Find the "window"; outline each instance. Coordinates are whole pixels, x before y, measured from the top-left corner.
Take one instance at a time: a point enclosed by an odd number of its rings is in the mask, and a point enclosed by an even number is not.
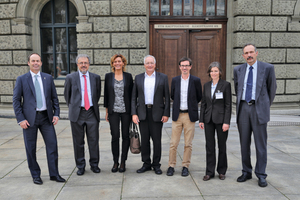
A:
[[[160,16],[179,16],[183,17],[196,16],[201,16],[205,17],[210,16],[208,17],[223,16],[223,18],[226,14],[225,8],[226,2],[226,0],[150,0],[150,15],[151,17]]]
[[[76,16],[78,15],[75,6],[70,2],[66,0],[50,0],[43,8],[40,16],[41,50],[41,55],[43,63],[42,71],[51,74],[55,78],[63,78],[68,74],[72,72],[77,70],[76,62],[77,50],[76,25],[77,21]]]

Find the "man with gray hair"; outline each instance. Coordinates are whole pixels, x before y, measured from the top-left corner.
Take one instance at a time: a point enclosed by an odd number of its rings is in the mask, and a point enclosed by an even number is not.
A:
[[[90,158],[89,162],[92,170],[95,173],[100,173],[100,168],[98,167],[99,161],[99,126],[100,118],[98,100],[99,102],[101,91],[101,79],[99,75],[89,72],[90,59],[88,55],[83,54],[79,54],[76,59],[76,62],[78,67],[78,71],[71,74],[67,75],[64,87],[64,96],[69,109],[69,117],[71,126],[76,167],[78,168],[77,175],[83,175],[85,171],[85,164],[86,166],[84,151],[84,135],[86,134],[89,150]]]

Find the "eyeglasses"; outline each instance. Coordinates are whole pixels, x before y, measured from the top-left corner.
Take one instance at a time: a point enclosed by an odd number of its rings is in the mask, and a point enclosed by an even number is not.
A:
[[[185,68],[192,66],[190,65],[180,65],[180,67]]]
[[[86,65],[89,65],[89,62],[81,62],[77,64],[80,65],[84,65],[82,64]]]

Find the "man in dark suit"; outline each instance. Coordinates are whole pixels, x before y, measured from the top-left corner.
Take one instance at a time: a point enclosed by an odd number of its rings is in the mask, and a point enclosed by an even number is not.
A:
[[[54,83],[51,75],[41,72],[40,69],[42,65],[41,58],[38,54],[34,53],[28,57],[28,64],[30,68],[30,72],[18,77],[16,83],[13,93],[13,104],[14,110],[18,124],[23,128],[23,134],[25,145],[28,165],[35,184],[42,184],[43,182],[40,177],[41,173],[41,170],[36,160],[36,149],[37,133],[39,129],[43,137],[46,147],[47,158],[50,180],[60,182],[64,182],[66,181],[59,175],[58,168],[57,140],[54,125],[56,125],[59,119],[60,108]]]
[[[237,101],[236,104],[237,121],[240,138],[242,161],[242,175],[236,180],[239,182],[244,182],[248,179],[252,179],[252,168],[250,155],[251,135],[253,131],[256,153],[256,162],[255,173],[258,178],[258,185],[262,187],[266,187],[267,183],[266,179],[267,175],[265,171],[267,163],[267,123],[270,119],[270,107],[275,97],[277,87],[274,66],[268,63],[257,61],[257,57],[258,53],[255,46],[252,44],[246,44],[243,49],[243,56],[247,63],[238,66],[234,68],[234,84]]]
[[[90,158],[89,162],[91,169],[94,173],[100,173],[100,168],[98,167],[99,161],[99,126],[100,118],[98,101],[101,93],[101,81],[100,76],[88,71],[90,63],[90,58],[84,54],[77,55],[76,62],[78,67],[78,71],[71,74],[67,75],[65,82],[64,96],[69,109],[69,117],[71,125],[76,166],[78,168],[77,175],[84,175],[86,163],[85,161],[84,146],[84,135],[86,134],[89,150]]]
[[[184,129],[184,139],[185,141],[183,158],[182,165],[183,166],[181,176],[188,176],[189,174],[188,168],[190,164],[192,152],[192,141],[194,137],[195,127],[195,122],[199,119],[198,112],[198,104],[201,100],[202,96],[202,88],[200,78],[190,75],[190,71],[192,67],[192,59],[184,57],[179,60],[179,67],[181,71],[181,75],[173,78],[171,86],[171,99],[173,100],[172,129],[172,134],[170,143],[169,158],[169,167],[167,171],[167,176],[172,176],[174,173],[174,168],[176,164],[177,148],[180,141],[180,137],[183,129]]]
[[[139,123],[141,135],[141,153],[143,164],[142,168],[138,169],[136,173],[142,173],[146,171],[151,170],[151,166],[157,175],[162,174],[160,167],[161,151],[161,138],[162,134],[161,132],[163,123],[167,122],[170,115],[170,101],[168,81],[168,77],[164,74],[155,71],[156,63],[155,57],[148,55],[144,58],[144,65],[147,72],[140,74],[135,77],[135,82],[132,93],[132,104],[131,109],[132,119],[135,124]],[[153,144],[153,159],[151,164],[150,152],[151,154],[150,145],[150,137],[152,138]]]

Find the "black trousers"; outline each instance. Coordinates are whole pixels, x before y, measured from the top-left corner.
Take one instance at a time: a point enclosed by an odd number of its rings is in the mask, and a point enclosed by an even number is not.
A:
[[[26,129],[23,129],[23,134],[26,151],[28,166],[32,176],[34,178],[40,177],[41,173],[41,170],[36,160],[36,146],[38,129],[40,130],[46,146],[46,150],[48,166],[50,176],[55,176],[59,175],[58,168],[58,156],[57,143],[57,139],[55,131],[53,124],[49,122],[48,116],[46,111],[39,114],[37,112],[36,116],[35,123]]]
[[[206,175],[214,176],[215,174],[216,162],[216,152],[215,148],[216,144],[215,139],[215,131],[217,132],[218,152],[218,157],[217,172],[220,174],[224,174],[225,176],[228,167],[227,158],[226,146],[226,142],[228,137],[228,131],[224,132],[223,132],[222,128],[223,124],[216,124],[211,121],[210,123],[205,123],[205,128],[206,148]]]
[[[146,108],[146,118],[145,120],[141,120],[139,124],[140,128],[141,136],[141,151],[142,161],[144,162],[143,166],[146,167],[160,167],[161,153],[161,142],[162,132],[161,134],[163,123],[161,122],[154,122],[152,116],[152,108]],[[152,165],[150,156],[151,152],[150,143],[150,137],[151,137],[153,144],[153,156]]]
[[[113,156],[113,159],[114,163],[119,163],[119,152],[120,152],[119,148],[120,128],[120,122],[121,120],[122,140],[122,147],[121,162],[125,162],[127,160],[128,152],[130,144],[129,133],[129,129],[130,123],[132,118],[130,114],[125,113],[121,113],[111,112],[113,113],[108,115],[111,133],[112,137],[111,144],[111,148]]]
[[[74,152],[75,160],[77,168],[85,168],[86,164],[85,160],[84,147],[85,143],[84,140],[85,132],[86,134],[90,157],[90,158],[89,162],[92,167],[98,166],[100,153],[99,152],[99,122],[96,118],[94,111],[91,107],[87,112],[85,109],[81,109],[77,122],[71,122],[71,125],[73,141]]]

